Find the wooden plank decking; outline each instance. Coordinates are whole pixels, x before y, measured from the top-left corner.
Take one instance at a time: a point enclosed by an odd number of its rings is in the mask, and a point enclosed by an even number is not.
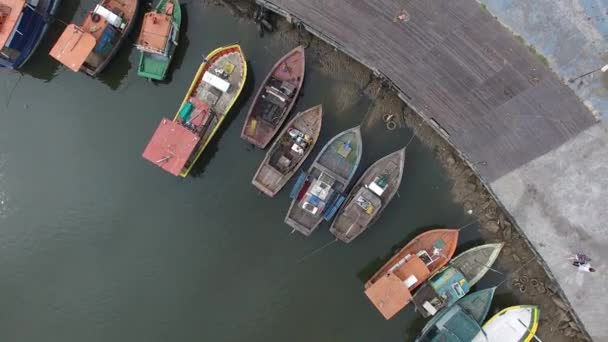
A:
[[[477,170],[486,182],[490,182],[553,149],[594,123],[595,119],[569,88],[564,85],[541,61],[474,0],[262,0],[256,1],[266,7],[303,24],[310,31],[391,81],[404,101],[424,118],[434,123],[448,134],[447,138]],[[409,15],[409,21],[403,22],[394,19],[404,9]]]

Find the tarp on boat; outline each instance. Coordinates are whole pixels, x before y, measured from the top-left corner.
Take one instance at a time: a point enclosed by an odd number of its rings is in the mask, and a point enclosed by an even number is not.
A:
[[[371,286],[364,291],[367,296],[386,319],[389,319],[398,312],[411,301],[412,297],[411,293],[408,288],[401,279],[392,273],[390,273],[380,278]]]
[[[54,58],[75,72],[78,72],[97,43],[95,37],[91,34],[83,31],[81,28],[74,24],[70,24],[66,28],[49,53]]]
[[[173,175],[178,176],[190,158],[200,139],[197,135],[179,123],[165,118],[163,118],[143,153],[143,157]]]

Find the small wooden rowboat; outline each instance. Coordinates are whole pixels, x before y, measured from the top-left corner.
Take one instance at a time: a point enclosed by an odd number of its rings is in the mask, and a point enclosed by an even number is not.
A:
[[[471,341],[481,330],[481,325],[486,318],[495,292],[495,287],[471,293],[459,300],[451,307],[441,312],[432,318],[424,327],[420,335],[414,342],[456,342]]]
[[[303,83],[305,68],[305,55],[303,46],[299,46],[289,52],[278,61],[274,66],[263,82],[251,106],[241,133],[241,138],[249,142],[262,149],[266,147],[278,131],[288,116],[296,101]]]
[[[381,213],[397,192],[403,175],[405,156],[405,147],[384,157],[372,164],[359,179],[351,191],[345,202],[344,206],[339,211],[330,228],[330,232],[336,236],[336,238],[348,244],[362,233],[378,219]]]
[[[540,310],[537,306],[529,305],[521,305],[507,308],[502,310],[487,321],[482,327],[482,331],[475,336],[472,342],[529,342],[533,340],[538,326]]]
[[[104,69],[115,55],[128,36],[133,27],[139,6],[139,0],[102,0],[86,17],[81,26],[69,24],[51,50],[49,54],[74,72],[82,71],[91,76],[95,76]]]
[[[171,174],[182,177],[186,177],[223,122],[241,92],[247,76],[247,67],[244,55],[239,45],[231,45],[216,49],[210,53],[201,65],[182,103],[173,120],[163,119],[143,153],[143,157]]]
[[[362,142],[360,128],[357,126],[341,133],[330,140],[323,148],[307,172],[302,172],[291,191],[290,196],[292,200],[285,222],[294,229],[307,236],[311,234],[323,220],[331,220],[345,199],[343,194],[351,181],[360,162],[362,151]]]
[[[470,249],[460,254],[450,261],[449,265],[441,270],[418,289],[414,295],[413,300],[416,306],[416,310],[424,317],[428,317],[434,315],[439,311],[451,306],[468,292],[489,270],[497,258],[504,244],[502,243],[494,243],[478,246]]]
[[[140,76],[156,80],[163,80],[165,77],[178,43],[180,27],[182,17],[180,3],[176,0],[160,0],[153,11],[146,13],[143,21],[141,31],[136,44],[136,48],[141,52],[137,74]]]
[[[402,309],[412,300],[412,291],[448,263],[456,249],[459,233],[458,229],[434,229],[421,234],[411,241],[404,247],[373,275],[365,285],[365,293],[372,302],[385,318],[389,319]]]
[[[294,174],[311,152],[317,142],[321,127],[322,117],[322,106],[318,105],[298,114],[286,125],[269,150],[253,178],[252,183],[253,185],[268,196],[272,197],[281,190],[286,183]]]

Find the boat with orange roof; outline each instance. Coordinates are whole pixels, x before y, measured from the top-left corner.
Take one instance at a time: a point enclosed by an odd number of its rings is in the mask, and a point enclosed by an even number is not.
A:
[[[61,0],[0,0],[0,67],[4,67],[12,69],[18,69],[25,64],[37,47],[44,36],[50,24],[52,15],[54,17]]]
[[[182,16],[180,4],[177,0],[160,0],[154,10],[145,14],[144,17],[141,30],[135,47],[140,50],[141,54],[137,73],[140,76],[156,80],[163,80],[167,73],[172,58],[175,52],[178,42]]]
[[[420,285],[449,262],[456,250],[459,233],[459,229],[434,229],[421,234],[412,240],[375,273],[365,285],[365,293],[384,317],[389,319],[412,301],[412,292]]]
[[[115,55],[133,27],[139,6],[139,0],[102,0],[93,10],[89,12],[81,25],[69,24],[51,50],[49,54],[54,58],[75,72],[81,71],[91,76],[95,76],[104,69]]]
[[[173,120],[163,118],[143,153],[143,157],[173,175],[183,177],[187,176],[198,159],[221,125],[243,89],[247,74],[247,66],[245,57],[239,45],[230,45],[216,49],[209,54],[201,65],[186,95]]]
[[[269,143],[279,130],[287,118],[297,99],[304,80],[305,64],[305,55],[303,46],[299,46],[289,52],[278,61],[273,67],[262,83],[250,108],[244,125],[241,134],[241,138],[258,147],[264,149]]]

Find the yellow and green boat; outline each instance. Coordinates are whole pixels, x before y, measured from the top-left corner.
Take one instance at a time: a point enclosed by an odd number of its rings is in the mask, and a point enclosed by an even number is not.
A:
[[[147,78],[157,80],[163,80],[166,76],[171,60],[178,44],[181,21],[181,9],[178,0],[160,0],[154,10],[145,14],[140,34],[136,46],[141,53],[138,70],[138,75]]]
[[[213,50],[202,63],[182,103],[173,120],[164,118],[143,153],[143,157],[175,176],[186,177],[198,159],[216,133],[240,94],[244,86],[247,74],[247,66],[245,57],[239,45],[230,45]]]

